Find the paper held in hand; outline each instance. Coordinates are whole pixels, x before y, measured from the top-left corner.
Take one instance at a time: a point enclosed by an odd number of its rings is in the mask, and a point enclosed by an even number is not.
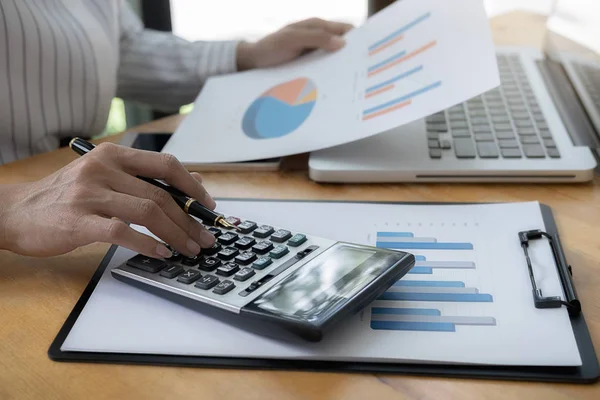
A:
[[[403,0],[395,3],[367,20],[365,24],[347,33],[345,48],[333,53],[316,51],[284,66],[210,78],[196,100],[192,111],[185,119],[162,151],[175,155],[184,163],[236,162],[277,157],[308,152],[344,144],[371,136],[427,116],[478,95],[499,85],[499,78],[491,32],[482,2],[478,0]]]

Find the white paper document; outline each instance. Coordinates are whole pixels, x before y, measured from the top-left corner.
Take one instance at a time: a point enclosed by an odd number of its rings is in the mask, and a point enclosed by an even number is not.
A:
[[[234,162],[270,158],[313,151],[365,138],[429,115],[478,95],[499,85],[495,53],[488,21],[481,0],[401,0],[368,19],[364,25],[346,34],[346,47],[334,53],[315,52],[284,66],[210,78],[195,102],[194,109],[185,119],[163,150],[174,155],[185,163]]]
[[[130,251],[122,249],[117,251],[62,347],[62,351],[78,351],[290,359],[392,362],[457,363],[497,365],[564,366],[582,365],[566,307],[554,309],[536,309],[533,303],[532,288],[524,255],[518,237],[519,230],[545,229],[538,202],[486,205],[444,205],[436,206],[344,203],[220,201],[219,210],[227,214],[288,228],[293,231],[341,240],[396,249],[413,253],[417,260],[414,268],[359,314],[349,318],[318,343],[279,340],[259,335],[229,324],[218,318],[202,314],[115,280],[108,271],[133,255]],[[548,242],[541,240],[531,242],[530,254],[537,282],[545,296],[562,295],[562,288]]]

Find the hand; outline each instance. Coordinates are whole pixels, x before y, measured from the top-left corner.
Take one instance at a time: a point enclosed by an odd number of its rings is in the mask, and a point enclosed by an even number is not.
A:
[[[352,25],[344,23],[327,21],[317,18],[313,18],[295,23],[287,26],[278,31],[267,36],[255,43],[241,42],[237,50],[237,62],[239,71],[250,69],[275,66],[292,60],[300,56],[308,50],[321,49],[328,51],[335,51],[341,49],[345,43],[342,35],[352,29]]]
[[[199,176],[190,174],[173,156],[128,148],[109,143],[103,143],[87,154],[42,180],[28,184],[18,185],[10,190],[0,187],[0,226],[4,232],[4,237],[0,237],[0,247],[23,255],[42,256],[51,256],[65,253],[81,246],[95,242],[104,242],[119,245],[150,257],[167,258],[171,256],[170,251],[160,242],[129,227],[124,221],[147,227],[153,234],[186,256],[196,256],[202,248],[214,245],[214,236],[180,208],[167,192],[139,179],[136,175],[163,180],[198,200],[207,207],[214,209],[216,204],[203,187]]]

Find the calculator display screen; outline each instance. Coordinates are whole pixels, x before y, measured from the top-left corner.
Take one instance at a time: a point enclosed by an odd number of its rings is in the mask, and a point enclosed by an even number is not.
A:
[[[281,282],[274,286],[254,302],[256,307],[275,314],[284,315],[309,320],[317,319],[341,303],[344,303],[396,262],[400,259],[402,255],[383,255],[375,249],[352,245],[338,244],[307,263]]]

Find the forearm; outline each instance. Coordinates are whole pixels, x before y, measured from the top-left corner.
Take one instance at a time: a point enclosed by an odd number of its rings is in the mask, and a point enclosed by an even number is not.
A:
[[[10,239],[11,235],[9,225],[10,215],[17,200],[16,192],[17,194],[23,186],[22,184],[12,184],[10,185],[0,185],[0,250],[11,250]]]

